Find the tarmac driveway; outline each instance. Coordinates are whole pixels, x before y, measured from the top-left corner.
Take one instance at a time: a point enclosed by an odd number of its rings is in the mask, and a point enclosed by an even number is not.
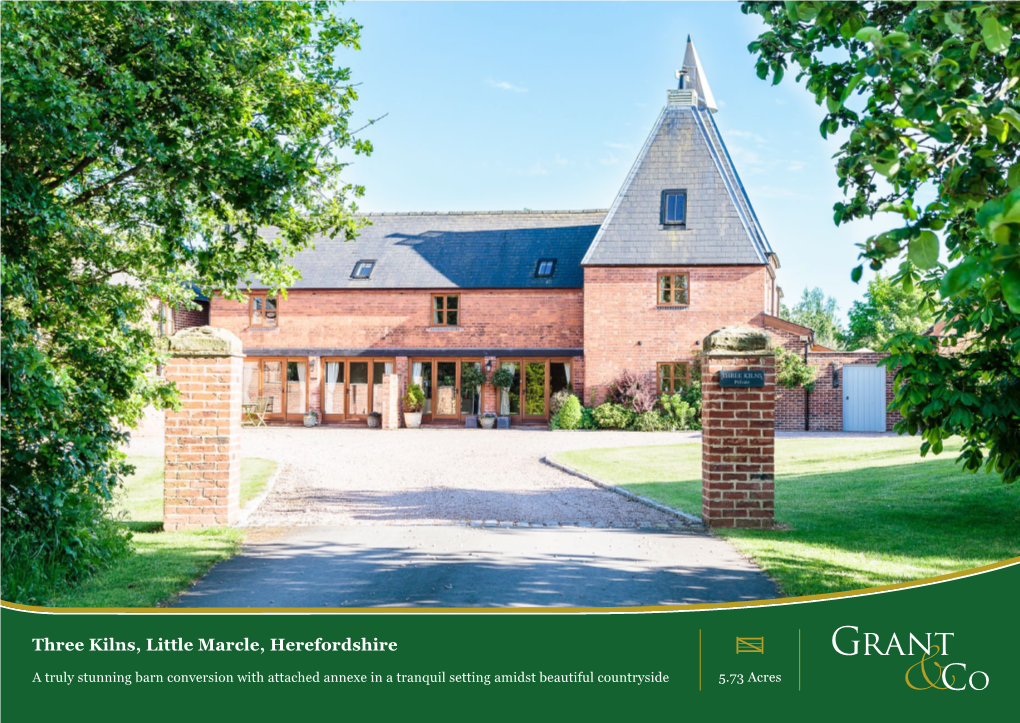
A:
[[[353,428],[271,428],[244,430],[243,456],[276,459],[282,466],[274,489],[245,523],[251,528],[242,554],[217,566],[178,601],[182,607],[563,606],[633,606],[734,601],[777,597],[775,584],[727,543],[682,520],[597,487],[543,463],[542,458],[560,451],[593,447],[654,446],[696,440],[698,435],[679,433],[556,432],[534,429],[498,430],[428,429],[393,432]]]

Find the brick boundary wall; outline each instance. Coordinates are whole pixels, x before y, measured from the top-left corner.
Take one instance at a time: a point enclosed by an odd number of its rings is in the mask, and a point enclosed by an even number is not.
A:
[[[173,330],[178,331],[187,328],[209,325],[210,307],[209,302],[199,301],[199,309],[180,307],[174,308],[172,312],[173,322]]]
[[[703,400],[702,423],[702,520],[711,527],[769,528],[774,525],[775,356],[771,349],[772,340],[767,333],[750,327],[735,327],[742,333],[755,333],[761,345],[756,353],[720,348],[712,341],[714,336],[735,329],[731,327],[714,333],[705,339],[706,354],[702,358],[702,384]],[[721,370],[764,370],[764,386],[759,388],[722,388],[718,382]]]
[[[164,530],[168,531],[237,523],[240,512],[241,411],[243,357],[240,340],[228,331],[205,326],[181,330],[167,340],[172,357],[166,365],[166,378],[178,385],[181,406],[179,411],[166,411],[164,458]]]

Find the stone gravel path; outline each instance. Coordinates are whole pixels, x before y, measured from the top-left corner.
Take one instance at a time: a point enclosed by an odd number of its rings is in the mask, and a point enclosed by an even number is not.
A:
[[[541,462],[543,458],[563,451],[596,447],[655,446],[698,441],[694,433],[557,432],[535,429],[498,430],[430,429],[391,432],[358,428],[277,428],[244,430],[243,456],[276,459],[282,466],[274,487],[246,522],[249,530],[242,553],[216,566],[176,603],[182,607],[281,607],[302,608],[403,606],[558,606],[611,607],[736,601],[778,597],[774,582],[726,542],[695,525],[606,490]]]
[[[675,521],[674,517],[597,488],[587,482],[544,464],[542,458],[558,452],[592,447],[655,446],[697,440],[692,433],[556,432],[534,429],[496,430],[428,429],[393,432],[355,428],[262,428],[244,430],[243,456],[272,458],[283,465],[273,491],[246,522],[249,527],[421,524],[430,525],[476,521],[506,524],[516,523],[627,527]]]

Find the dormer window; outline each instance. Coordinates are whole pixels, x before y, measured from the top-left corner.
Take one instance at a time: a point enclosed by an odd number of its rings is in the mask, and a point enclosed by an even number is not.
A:
[[[375,260],[359,260],[355,265],[351,275],[351,279],[361,280],[365,280],[369,279],[374,268]]]
[[[660,210],[661,222],[664,225],[673,225],[684,226],[686,223],[686,211],[687,199],[686,190],[663,190],[661,200],[661,212]]]
[[[540,259],[537,264],[535,272],[535,278],[549,278],[553,276],[556,264],[556,259]]]

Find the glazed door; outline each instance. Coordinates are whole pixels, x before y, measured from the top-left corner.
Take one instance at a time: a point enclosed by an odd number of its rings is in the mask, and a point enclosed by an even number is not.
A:
[[[435,360],[433,365],[435,370],[435,390],[433,402],[433,419],[459,419],[459,365],[457,361]]]
[[[323,407],[323,418],[325,422],[336,421],[342,421],[346,415],[346,376],[347,366],[344,360],[331,360],[327,359],[322,362],[324,370],[323,377],[322,401]]]
[[[286,390],[284,372],[285,361],[276,359],[267,359],[262,361],[262,368],[261,379],[262,387],[261,396],[269,399],[266,417],[268,419],[282,421],[286,419]]]
[[[548,361],[525,361],[523,382],[524,386],[523,415],[525,419],[546,419],[548,407]]]
[[[349,380],[348,384],[347,397],[348,404],[347,413],[348,417],[362,418],[366,417],[370,410],[370,394],[371,388],[369,383],[370,363],[366,361],[349,361],[348,366]]]

